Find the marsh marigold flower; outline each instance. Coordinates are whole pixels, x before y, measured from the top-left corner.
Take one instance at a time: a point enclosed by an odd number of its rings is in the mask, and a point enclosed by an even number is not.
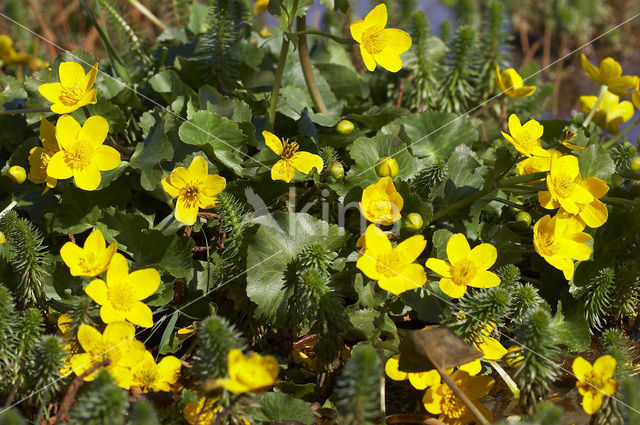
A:
[[[58,120],[56,127],[56,137],[60,150],[53,155],[48,162],[46,172],[49,177],[61,180],[73,177],[76,184],[80,189],[91,191],[96,189],[101,181],[101,172],[118,168],[121,160],[120,153],[112,147],[103,145],[109,130],[107,120],[100,116],[90,116],[82,126],[70,115],[63,115]]]
[[[601,61],[599,67],[592,65],[584,54],[581,54],[581,62],[582,66],[585,71],[587,76],[598,84],[607,86],[609,91],[620,96],[627,96],[626,90],[634,88],[638,83],[638,76],[622,76],[622,68],[619,62],[610,57],[608,57]]]
[[[263,131],[262,134],[265,140],[266,145],[275,153],[281,157],[273,166],[271,170],[271,178],[274,180],[279,180],[289,183],[293,178],[296,170],[301,172],[307,174],[315,167],[319,173],[323,170],[323,161],[320,156],[307,152],[299,151],[299,145],[295,142],[291,142],[287,139],[281,139],[267,131]]]
[[[94,277],[104,273],[107,269],[113,256],[117,250],[117,243],[111,243],[107,248],[105,240],[100,230],[95,229],[86,239],[83,248],[81,248],[73,242],[66,242],[59,251],[62,259],[69,268],[72,276],[77,276]]]
[[[31,57],[29,54],[22,53],[18,53],[13,47],[13,42],[9,36],[5,35],[0,35],[0,58],[5,66],[7,66],[28,63]]]
[[[196,220],[198,212],[200,208],[204,209],[213,208],[217,203],[217,195],[225,189],[226,185],[226,180],[222,177],[216,174],[208,174],[208,165],[206,159],[201,156],[197,156],[193,160],[188,168],[181,167],[175,168],[170,175],[162,180],[162,185],[165,191],[172,197],[177,199],[174,215],[177,220],[187,225],[193,225]]]
[[[565,279],[569,280],[572,279],[574,271],[574,260],[585,261],[591,256],[591,248],[585,244],[593,238],[588,234],[581,231],[584,229],[584,224],[574,218],[569,216],[564,213],[558,213],[552,219],[549,214],[544,216],[535,223],[533,231],[533,242],[536,252],[544,258],[549,264],[563,272]]]
[[[619,125],[628,121],[633,117],[634,111],[632,103],[628,101],[619,102],[619,97],[607,90],[598,108],[593,116],[593,122],[604,130],[612,134],[617,134],[619,131]],[[590,113],[597,101],[597,96],[579,96],[579,103],[580,107],[585,114]]]
[[[159,272],[152,268],[138,270],[130,273],[127,261],[122,254],[116,253],[111,260],[107,271],[106,280],[96,279],[89,283],[84,290],[97,304],[101,305],[100,315],[103,322],[108,323],[126,320],[136,325],[144,327],[151,327],[153,323],[152,313],[149,307],[141,302],[156,292],[160,284],[161,278]]]
[[[482,358],[489,360],[499,360],[507,353],[507,349],[495,338],[490,336],[495,326],[494,321],[479,325],[479,331],[475,332],[470,342],[474,347],[483,353]],[[476,359],[468,363],[459,366],[459,369],[463,370],[469,373],[469,375],[474,376],[480,373],[482,368],[480,359]]]
[[[274,385],[279,373],[279,366],[277,360],[271,356],[262,356],[257,353],[252,353],[246,356],[238,349],[233,349],[228,353],[227,362],[227,370],[228,378],[217,379],[216,383],[225,388],[231,392],[239,394],[249,392],[261,392],[270,388]]]
[[[50,188],[56,187],[57,179],[48,176],[46,172],[49,161],[52,156],[60,150],[55,134],[55,126],[42,116],[40,118],[40,139],[43,147],[33,147],[30,151],[29,159],[30,169],[27,177],[30,181],[36,184],[46,183],[45,193]]]
[[[367,229],[365,234],[364,251],[357,261],[356,266],[370,279],[377,280],[380,288],[397,295],[406,291],[422,287],[427,281],[423,266],[414,262],[424,250],[426,246],[426,241],[422,235],[417,235],[410,237],[393,248],[385,233],[372,224]]]
[[[569,214],[575,215],[589,227],[597,228],[604,224],[608,218],[608,211],[605,205],[599,200],[608,192],[609,188],[603,180],[595,177],[581,178],[577,157],[570,155],[552,158],[550,172],[546,179],[548,191],[538,191],[538,198],[542,207],[548,209],[561,208]]]
[[[208,425],[212,423],[216,415],[222,406],[218,403],[220,399],[219,397],[210,398],[206,397],[201,397],[198,402],[191,402],[185,405],[183,409],[183,415],[186,421],[191,425]]]
[[[136,364],[132,369],[133,377],[132,386],[140,387],[143,392],[158,391],[170,392],[174,387],[179,377],[181,367],[181,363],[179,359],[173,356],[165,356],[157,365],[150,351],[141,352]]]
[[[582,407],[587,414],[591,415],[597,412],[600,408],[606,395],[611,396],[617,391],[618,384],[614,378],[613,379],[617,363],[614,357],[610,355],[604,355],[595,360],[593,365],[580,356],[575,359],[572,366],[574,375],[579,379],[576,385],[579,393],[583,396]]]
[[[633,104],[636,108],[636,109],[640,110],[640,88],[636,87],[636,89],[632,92],[631,99]]]
[[[133,376],[131,369],[139,357],[137,353],[145,348],[142,342],[135,340],[135,329],[132,324],[124,322],[115,322],[107,325],[103,333],[90,326],[83,324],[79,326],[77,337],[79,343],[85,352],[73,355],[71,359],[71,368],[77,376],[99,363],[108,360],[109,364],[104,368],[108,370],[119,386],[126,389],[131,388]],[[85,377],[85,381],[92,381],[97,371]]]
[[[369,185],[363,192],[359,205],[362,215],[369,221],[373,223],[385,225],[390,225],[401,219],[401,211],[404,205],[403,199],[396,189],[392,179],[389,177],[383,177],[377,183]]]
[[[487,288],[494,287],[500,284],[500,278],[488,270],[495,262],[497,258],[497,249],[489,243],[483,243],[471,249],[466,237],[462,234],[453,234],[448,242],[446,249],[449,262],[434,258],[429,258],[426,263],[427,267],[442,276],[439,284],[440,288],[444,293],[453,298],[461,298],[465,293],[468,286],[480,288]]]
[[[256,0],[254,4],[253,10],[253,14],[256,15],[265,12],[267,9],[269,4],[269,0]]]
[[[543,134],[544,128],[539,122],[533,119],[522,125],[518,117],[514,113],[509,117],[508,124],[510,135],[503,132],[500,133],[522,154],[528,157],[536,156],[543,157],[549,157],[551,154],[541,146],[540,138]]]
[[[423,390],[430,387],[439,385],[441,378],[438,372],[434,369],[428,371],[418,372],[404,372],[399,370],[399,363],[400,355],[395,355],[387,360],[385,364],[385,374],[391,379],[397,381],[409,380],[413,387],[419,390]]]
[[[422,401],[425,408],[428,412],[439,416],[438,419],[445,424],[456,425],[464,425],[476,421],[475,417],[467,407],[455,394],[446,383],[444,383],[427,389]],[[493,421],[493,415],[485,406],[478,402],[479,399],[487,395],[494,384],[494,379],[487,376],[471,376],[466,372],[462,370],[457,370],[452,374],[451,379],[460,390],[469,398],[485,417],[491,422]]]
[[[85,75],[84,68],[79,63],[73,62],[61,62],[58,69],[60,82],[50,83],[46,83],[39,86],[39,93],[54,105],[51,105],[51,111],[58,114],[68,114],[84,106],[97,103],[97,91],[92,87],[95,81],[97,74],[97,62]]]
[[[364,20],[353,21],[350,25],[351,35],[360,46],[360,51],[366,68],[370,71],[374,71],[377,64],[391,72],[396,72],[402,69],[402,61],[399,55],[405,52],[411,47],[412,43],[411,37],[405,32],[399,29],[385,28],[388,16],[386,5],[384,3],[377,6],[367,14]]]
[[[501,90],[510,97],[517,98],[527,97],[531,95],[535,92],[536,88],[535,86],[524,86],[523,79],[515,69],[509,68],[501,72],[498,65],[495,69],[495,79],[496,83]]]

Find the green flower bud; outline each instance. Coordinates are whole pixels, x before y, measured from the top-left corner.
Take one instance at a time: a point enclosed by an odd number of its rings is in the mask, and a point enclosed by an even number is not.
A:
[[[344,169],[343,165],[339,162],[338,161],[334,161],[329,165],[328,170],[330,175],[337,180],[343,179],[344,175]]]
[[[531,216],[528,212],[522,211],[516,215],[515,220],[517,226],[523,229],[527,228],[531,225],[532,221],[532,217]]]
[[[397,176],[399,171],[399,167],[396,160],[392,158],[388,157],[384,157],[379,159],[375,167],[375,171],[379,177],[388,177],[386,176],[393,177]]]
[[[24,168],[20,166],[13,166],[9,168],[8,173],[9,177],[16,183],[21,184],[25,181],[26,177],[26,172]]]
[[[347,120],[341,120],[337,125],[337,129],[338,133],[345,135],[347,135],[351,133],[354,129],[354,125],[351,121]]]
[[[270,27],[264,26],[259,30],[258,34],[259,32],[260,37],[265,38],[271,37],[272,35],[272,33],[269,28]]]
[[[640,173],[640,156],[637,156],[633,158],[630,165],[631,170],[637,173]]]
[[[412,231],[420,231],[424,224],[423,220],[420,214],[416,213],[411,213],[407,215],[403,221],[405,229]]]

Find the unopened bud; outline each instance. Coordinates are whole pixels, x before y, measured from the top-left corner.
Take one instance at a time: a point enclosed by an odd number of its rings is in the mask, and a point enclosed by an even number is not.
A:
[[[404,221],[404,225],[405,229],[412,231],[420,231],[424,224],[423,220],[420,214],[416,213],[410,213],[405,217]]]
[[[630,165],[631,170],[637,173],[640,173],[640,156],[637,156],[633,158]]]
[[[259,32],[260,37],[265,38],[271,37],[272,35],[272,33],[269,28],[270,27],[264,26],[259,30],[258,34]]]
[[[328,170],[330,175],[337,180],[343,179],[344,175],[344,169],[343,165],[339,162],[337,161],[333,161],[329,166]]]
[[[349,135],[354,129],[354,125],[351,121],[347,120],[343,120],[338,123],[337,128],[338,133],[345,135]]]
[[[26,177],[26,172],[24,168],[20,166],[13,166],[9,168],[8,173],[9,177],[15,182],[19,184],[21,184],[25,181]]]
[[[395,177],[399,171],[399,167],[396,160],[392,158],[388,157],[384,157],[379,159],[376,165],[375,170],[379,177]]]

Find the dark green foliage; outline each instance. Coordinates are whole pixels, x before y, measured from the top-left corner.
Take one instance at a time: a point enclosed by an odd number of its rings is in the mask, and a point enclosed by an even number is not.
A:
[[[617,360],[616,377],[631,375],[634,372],[633,363],[636,357],[636,352],[634,348],[634,343],[619,330],[615,329],[609,329],[602,332],[600,341],[601,343],[601,352],[604,354],[610,354]]]
[[[637,150],[635,146],[627,142],[619,143],[608,150],[618,170],[629,170],[631,161],[637,154]]]
[[[336,254],[328,249],[320,243],[314,243],[303,248],[303,251],[300,256],[300,265],[303,269],[314,268],[321,272],[326,274],[333,260],[336,258]]]
[[[520,283],[521,275],[519,268],[512,264],[507,264],[509,265],[502,266],[497,269],[495,273],[501,280],[501,287],[506,288],[510,288],[514,287]]]
[[[14,350],[15,340],[15,332],[17,320],[14,302],[9,290],[0,284],[0,377],[5,383],[9,378],[11,367],[14,363],[16,354]]]
[[[510,296],[508,291],[499,287],[464,294],[454,312],[455,316],[451,321],[450,327],[459,335],[469,341],[480,343],[484,337],[482,331],[487,329],[487,326],[496,327],[501,321],[510,312]]]
[[[582,298],[584,305],[585,317],[591,328],[600,329],[605,325],[610,312],[611,300],[616,284],[614,269],[606,268],[599,271],[585,286],[583,291]]]
[[[183,27],[187,26],[189,19],[189,7],[191,2],[187,0],[170,0],[170,9],[169,14],[171,20],[176,27]]]
[[[411,36],[415,47],[416,55],[416,68],[414,76],[415,92],[410,106],[418,110],[422,110],[435,107],[435,102],[437,98],[436,81],[433,72],[434,63],[429,61],[427,55],[429,44],[429,38],[431,30],[431,24],[428,17],[424,12],[417,10],[411,14]]]
[[[156,412],[152,404],[146,399],[141,399],[136,402],[131,410],[130,418],[127,425],[160,425]]]
[[[338,152],[333,147],[329,146],[324,146],[320,148],[319,154],[323,160],[323,162],[326,166],[326,169],[333,161],[340,161],[340,157]]]
[[[246,206],[231,193],[223,192],[218,195],[218,203],[216,206],[216,211],[219,216],[219,232],[224,235],[224,247],[220,255],[226,260],[233,260],[235,265],[234,269],[237,269],[244,264],[243,259],[239,256],[242,252],[242,248],[244,245],[244,238],[246,227],[245,217],[247,212]]]
[[[61,379],[63,376],[60,371],[63,366],[63,362],[67,355],[63,345],[62,339],[54,335],[45,335],[35,345],[24,375],[24,382],[21,388],[25,396],[31,395],[27,401],[30,405],[42,408],[48,403],[55,399],[56,394],[60,388],[62,383]]]
[[[118,387],[108,371],[102,370],[96,376],[95,380],[83,387],[83,394],[79,396],[70,414],[73,424],[82,425],[122,425],[129,406],[128,392]]]
[[[443,70],[444,77],[440,84],[439,103],[439,109],[446,112],[466,113],[476,95],[478,80],[479,50],[476,30],[469,26],[463,25],[458,28],[455,35]]]
[[[627,406],[622,406],[621,410],[621,414],[626,425],[640,425],[640,413],[636,413],[640,410],[640,381],[637,377],[627,376],[620,379],[619,384],[619,389],[617,395],[625,404]]]
[[[601,407],[594,415],[594,419],[593,423],[596,425],[621,425],[624,423],[621,416],[620,411],[622,409],[626,409],[626,407],[620,405],[618,401],[610,397],[605,397],[603,403]]]
[[[374,347],[366,343],[359,343],[352,351],[351,357],[347,362],[338,381],[335,396],[335,404],[344,419],[341,423],[352,425],[361,425],[377,423],[382,417],[380,409],[380,381],[382,374],[382,365],[379,355]]]
[[[487,3],[483,20],[483,33],[481,42],[483,59],[482,63],[482,67],[479,74],[479,79],[484,88],[483,93],[484,96],[491,96],[495,91],[496,85],[494,75],[496,66],[500,66],[502,69],[506,62],[509,52],[507,47],[511,39],[503,1],[492,0]]]
[[[0,231],[5,234],[9,248],[8,259],[17,275],[17,281],[15,287],[11,288],[18,296],[21,304],[37,303],[41,301],[43,287],[48,276],[46,269],[48,262],[46,254],[47,247],[44,243],[42,234],[33,224],[25,219],[19,218],[15,211],[9,211],[0,221]]]
[[[457,0],[456,3],[455,8],[458,18],[458,25],[467,25],[475,30],[478,29],[481,15],[479,9],[479,5],[480,3],[475,0]]]
[[[428,166],[417,175],[411,182],[411,186],[412,190],[419,194],[421,197],[426,198],[431,190],[432,189],[447,179],[448,175],[448,168],[446,160],[440,160]]]
[[[440,30],[441,34],[441,39],[444,43],[448,44],[450,40],[452,27],[451,21],[447,20],[443,20],[441,24]]]
[[[124,53],[129,52],[129,54],[125,54],[124,58],[131,64],[140,59],[146,64],[152,62],[144,50],[141,38],[137,35],[135,31],[128,22],[126,11],[116,2],[108,0],[96,0],[96,4],[106,12],[107,19],[110,31],[110,39],[112,34],[114,36],[111,42],[115,41],[117,46],[119,47],[119,51]]]
[[[551,327],[552,318],[546,310],[539,309],[529,313],[522,322],[516,323],[515,330],[515,339],[522,347],[522,363],[515,372],[515,381],[521,390],[520,405],[523,411],[528,414],[533,414],[537,403],[546,398],[549,390],[549,383],[554,381],[558,375],[558,368],[557,364],[560,354],[558,347],[554,345],[553,331]]]
[[[546,303],[539,294],[539,290],[529,283],[521,284],[520,283],[511,288],[511,306],[512,310],[511,314],[511,318],[516,321],[522,321],[528,313],[542,305],[544,303]]]
[[[10,409],[6,411],[1,413],[0,414],[0,425],[26,425],[26,421],[22,417],[15,409]]]
[[[87,296],[72,297],[70,301],[71,301],[69,313],[71,317],[71,321],[67,324],[68,328],[64,337],[67,341],[71,343],[72,350],[75,352],[80,349],[76,336],[80,325],[85,324],[93,325],[93,323],[90,317],[98,315],[98,310],[95,303],[92,299]]]
[[[213,315],[201,322],[198,329],[198,347],[194,357],[193,367],[192,372],[198,383],[203,383],[210,379],[221,378],[227,376],[227,356],[230,350],[235,348],[243,350],[246,348],[246,343],[242,335],[236,330],[235,326],[229,323],[226,319]]]
[[[638,283],[640,279],[640,265],[636,258],[625,258],[617,262],[615,269],[615,290],[613,294],[612,301],[613,310],[612,317],[615,320],[620,320],[626,317],[633,317],[640,301],[638,291]]]
[[[35,344],[43,330],[43,319],[40,311],[34,308],[30,308],[21,313],[21,314],[17,321],[17,325],[15,331],[16,339],[17,343],[15,349],[19,357],[25,360],[30,357]]]

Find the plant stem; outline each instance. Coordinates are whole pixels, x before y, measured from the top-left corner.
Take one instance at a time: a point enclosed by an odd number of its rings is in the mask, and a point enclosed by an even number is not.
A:
[[[467,206],[491,192],[492,188],[490,189],[484,189],[468,197],[464,198],[457,202],[456,202],[438,213],[433,215],[429,223],[432,223],[446,216],[459,209]]]
[[[520,390],[518,389],[517,385],[504,369],[496,362],[492,360],[485,359],[498,373],[513,394],[514,398],[518,399],[520,394]]]
[[[275,119],[278,101],[278,97],[288,53],[290,40],[285,32],[283,35],[283,39],[273,87],[271,97],[269,112],[269,121],[271,129],[273,129],[275,123]],[[298,6],[298,0],[294,0],[293,6],[290,15],[288,26],[289,31],[291,30]]]
[[[602,145],[605,149],[607,149],[612,146],[619,140],[639,124],[640,124],[640,116],[634,123],[621,132],[619,133],[614,137],[606,142]]]
[[[601,201],[611,205],[619,205],[636,207],[640,207],[640,202],[616,197],[605,196],[605,197],[600,198]]]
[[[26,113],[46,112],[50,112],[50,108],[33,108],[29,109],[22,109],[10,110],[0,111],[0,115],[10,115]]]
[[[500,188],[508,186],[512,186],[517,184],[530,182],[544,178],[547,176],[547,172],[538,172],[535,173],[518,176],[503,180],[502,184],[498,186]]]
[[[321,94],[316,82],[314,75],[308,47],[306,34],[299,32],[298,49],[301,67],[303,74],[309,93],[314,104],[318,111],[323,114],[330,114],[324,102]],[[304,31],[306,28],[306,15],[297,18],[297,29]]]
[[[302,35],[307,34],[324,36],[333,40],[341,44],[350,45],[354,45],[358,43],[355,40],[339,37],[329,33],[317,30],[309,30],[303,29],[301,31],[299,27],[295,34]]]
[[[608,89],[607,85],[603,84],[601,87],[599,95],[597,100],[587,117],[583,123],[583,127],[587,127],[591,121],[604,97]]]
[[[167,29],[167,26],[148,9],[142,4],[137,0],[126,0],[137,9],[144,15],[153,23],[157,26],[163,31]]]

